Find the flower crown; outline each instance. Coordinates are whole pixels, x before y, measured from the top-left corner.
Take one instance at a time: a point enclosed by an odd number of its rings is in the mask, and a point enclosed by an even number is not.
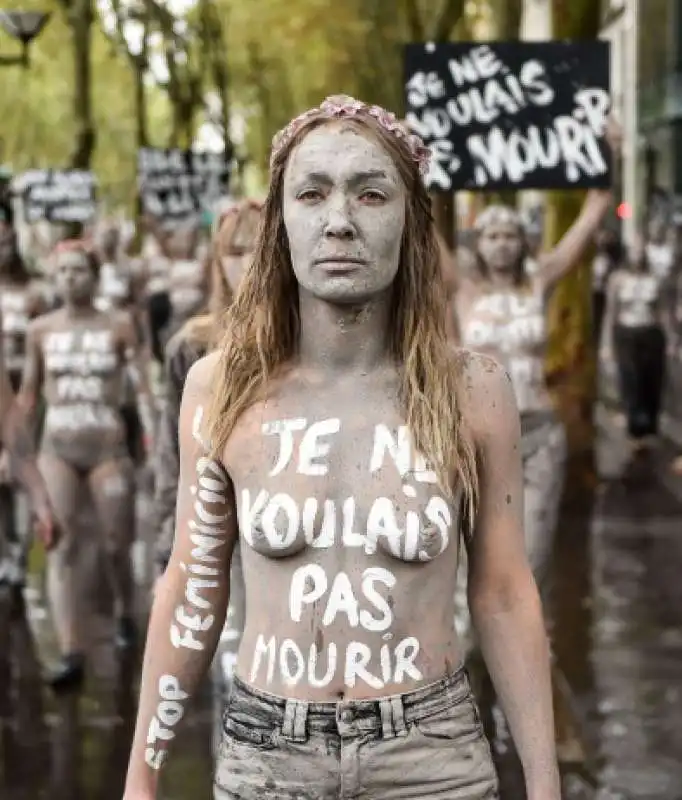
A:
[[[515,226],[522,231],[525,229],[523,218],[517,210],[508,206],[493,204],[482,210],[478,215],[474,223],[474,229],[477,233],[481,233],[489,226],[495,224],[510,224]]]
[[[414,134],[391,112],[377,105],[368,105],[347,95],[335,95],[326,98],[319,108],[312,108],[295,118],[273,137],[270,164],[272,166],[277,156],[288,144],[305,123],[312,118],[321,116],[333,119],[363,115],[371,116],[387,131],[406,144],[423,177],[428,173],[432,151],[425,145],[420,137]]]

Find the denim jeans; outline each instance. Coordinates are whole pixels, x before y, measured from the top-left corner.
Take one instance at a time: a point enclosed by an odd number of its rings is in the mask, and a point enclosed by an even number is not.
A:
[[[446,797],[452,800],[495,800],[498,796],[498,780],[466,672],[461,668],[456,674],[406,694],[371,700],[312,703],[282,698],[253,689],[235,677],[223,721],[223,739],[217,758],[214,788],[214,800],[349,800],[427,800]]]

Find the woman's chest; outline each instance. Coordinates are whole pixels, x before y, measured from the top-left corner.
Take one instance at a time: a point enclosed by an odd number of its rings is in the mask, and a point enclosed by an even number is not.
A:
[[[544,310],[540,297],[535,293],[496,292],[483,294],[461,302],[459,307],[462,342],[466,347],[476,350],[489,350],[499,353],[509,354],[529,352],[543,348],[546,341],[546,328]]]
[[[635,306],[644,307],[653,305],[657,301],[659,290],[659,282],[654,275],[623,275],[617,286],[617,297],[620,304],[625,307],[630,306]]]
[[[295,554],[306,548],[357,548],[369,556],[380,551],[404,561],[429,561],[447,549],[456,525],[454,506],[447,499],[425,457],[415,448],[411,435],[395,409],[387,402],[381,414],[376,407],[353,412],[339,408],[309,407],[307,414],[294,415],[292,407],[253,409],[245,425],[234,433],[226,454],[226,463],[235,487],[240,531],[244,541],[260,553],[274,557]]]
[[[110,328],[93,327],[89,328],[77,328],[66,330],[51,330],[44,335],[42,342],[46,374],[56,377],[65,376],[81,377],[90,376],[106,377],[119,370],[119,349],[115,332]]]

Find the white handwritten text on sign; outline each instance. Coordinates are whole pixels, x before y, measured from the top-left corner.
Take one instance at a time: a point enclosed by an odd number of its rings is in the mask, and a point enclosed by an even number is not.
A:
[[[431,170],[425,181],[431,190],[523,188],[604,187],[610,184],[609,163],[604,140],[610,103],[608,42],[498,42],[486,44],[451,43],[435,45],[407,45],[405,57],[405,84],[408,125],[431,147],[433,154]]]

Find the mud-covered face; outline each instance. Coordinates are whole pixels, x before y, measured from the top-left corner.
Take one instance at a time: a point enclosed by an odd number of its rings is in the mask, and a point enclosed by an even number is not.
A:
[[[64,251],[56,255],[54,270],[54,277],[57,290],[61,297],[67,302],[83,304],[93,297],[96,285],[96,278],[91,268],[87,257],[84,253],[77,251]]]
[[[489,223],[480,233],[478,239],[478,253],[487,267],[492,272],[504,273],[513,271],[517,266],[522,256],[524,244],[523,234],[513,222],[500,222]]]
[[[294,273],[302,290],[331,303],[348,304],[366,301],[384,292],[394,282],[399,266],[406,205],[406,188],[391,157],[375,139],[341,123],[331,123],[312,130],[293,151],[286,168],[283,185],[283,213]]]

